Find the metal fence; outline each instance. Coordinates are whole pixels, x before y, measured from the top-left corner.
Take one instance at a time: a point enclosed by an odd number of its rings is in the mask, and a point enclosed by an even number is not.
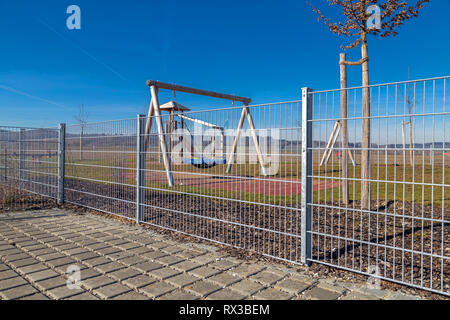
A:
[[[446,127],[448,116],[449,77],[423,80],[326,91],[303,90],[302,100],[279,103],[220,109],[153,116],[152,121],[161,121],[164,132],[159,132],[154,124],[146,134],[148,126],[145,115],[133,119],[65,126],[48,130],[45,137],[38,134],[40,129],[32,130],[37,151],[33,152],[31,146],[25,147],[27,156],[20,156],[22,138],[19,129],[0,129],[0,142],[9,155],[1,162],[9,179],[0,178],[2,185],[30,195],[37,194],[185,234],[295,263],[319,263],[372,276],[374,280],[384,279],[444,294],[450,295],[449,183],[450,141]],[[362,115],[363,93],[366,89],[370,94],[371,116],[367,118]],[[363,120],[370,119],[370,145],[364,145],[362,136]],[[369,186],[371,202],[367,208],[360,202],[365,185]],[[45,150],[49,155],[40,157],[38,166],[24,168],[20,165],[28,159],[33,163]],[[363,179],[363,153],[370,156],[368,177]],[[346,92],[348,115],[343,116],[341,110],[341,95]],[[161,150],[163,140],[168,157]],[[53,146],[51,155],[47,151],[49,143]],[[21,177],[27,170],[34,174]]]
[[[0,159],[0,211],[4,211],[26,209],[35,209],[55,205],[52,199],[57,200],[58,186],[58,129],[41,129],[10,127],[4,127],[0,126],[0,148],[1,152]]]
[[[408,285],[450,295],[450,183],[450,160],[449,113],[449,77],[404,82],[370,86],[370,143],[364,147],[362,136],[363,120],[368,118],[363,116],[362,109],[364,87],[308,93],[312,107],[305,120],[311,133],[307,151],[310,157],[306,174],[310,188],[312,183],[319,186],[317,190],[309,193],[305,205],[309,223],[306,238],[308,245],[307,260],[341,268]],[[327,162],[324,155],[329,148],[333,130],[339,127],[345,120],[348,127],[348,138],[347,147],[340,138],[334,145],[334,151]],[[368,182],[371,201],[368,207],[361,203],[361,196],[364,191],[364,181]],[[340,97],[344,91],[348,98],[348,116],[342,118]],[[363,179],[363,151],[369,154],[369,175]],[[346,186],[348,190],[348,203],[344,203]],[[345,175],[344,166],[348,160],[348,171]],[[335,188],[322,188],[332,183]],[[350,160],[350,154],[355,159],[355,165]]]

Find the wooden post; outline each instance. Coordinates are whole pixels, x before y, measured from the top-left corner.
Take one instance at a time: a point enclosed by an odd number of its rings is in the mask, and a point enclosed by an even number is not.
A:
[[[327,151],[328,152],[327,156],[325,160],[325,163],[328,163],[329,159],[332,154],[332,152],[336,143],[337,139],[338,139],[341,128],[341,125],[339,121],[337,121],[337,129],[334,135],[334,137],[332,143],[330,147]]]
[[[167,151],[167,146],[166,144],[164,130],[162,122],[160,108],[159,104],[158,97],[155,86],[151,86],[151,90],[153,106],[157,126],[158,130],[158,135],[160,144],[160,148],[163,158],[164,165],[166,172],[167,177],[169,186],[172,187],[174,183],[173,184],[173,179],[171,165],[171,161]]]
[[[151,97],[151,100],[148,113],[147,118],[145,129],[145,137],[144,154],[148,147],[150,134],[151,132],[152,123],[154,111],[153,99]],[[156,95],[159,91],[157,87],[155,90]]]
[[[363,115],[362,146],[362,172],[361,176],[362,180],[361,201],[362,209],[369,210],[371,205],[371,182],[370,184],[371,175],[370,146],[371,148],[370,137],[370,117],[371,113],[370,100],[369,75],[368,45],[367,42],[366,35],[365,32],[362,36],[362,44],[361,46],[363,63],[362,64],[363,105]]]
[[[226,173],[230,173],[231,168],[234,161],[237,145],[238,143],[245,118],[245,114],[246,114],[245,108],[243,108],[237,130],[234,142],[233,143],[231,152],[230,156],[228,160],[227,168],[226,169]]]
[[[336,130],[337,130],[339,125],[339,121],[337,121],[333,129],[327,144],[326,149],[324,153],[319,166],[321,166],[325,163],[325,159],[327,159],[328,155],[329,152],[335,136],[336,134]]]
[[[257,154],[258,160],[260,164],[262,173],[265,177],[267,175],[266,171],[263,157],[261,153],[259,143],[257,137],[256,131],[252,117],[249,110],[245,105],[244,108],[246,111],[247,118],[250,128],[251,133]]]
[[[351,157],[351,153],[348,147],[348,120],[347,122],[348,114],[348,100],[347,81],[347,65],[342,62],[346,62],[346,53],[340,53],[340,73],[341,95],[341,127],[342,155],[342,164],[341,162],[342,170],[342,200],[344,204],[349,204],[349,193],[348,189],[349,185],[348,176],[348,153]]]
[[[245,118],[247,118],[250,128],[251,133],[257,154],[259,163],[260,163],[262,175],[266,176],[267,175],[265,167],[263,158],[261,153],[253,120],[249,111],[247,105],[244,105],[241,115],[237,130],[235,139],[233,143],[231,153],[228,162],[226,173],[229,173],[233,164],[238,143],[243,125]]]

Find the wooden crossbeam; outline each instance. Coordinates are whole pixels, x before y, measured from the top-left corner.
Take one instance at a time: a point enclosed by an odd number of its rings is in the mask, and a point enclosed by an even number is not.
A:
[[[206,96],[234,101],[238,101],[243,103],[247,105],[251,103],[251,99],[249,98],[232,95],[226,94],[205,90],[188,87],[179,85],[166,83],[152,80],[148,80],[146,84],[150,87],[153,86],[160,89],[164,89],[181,92]]]

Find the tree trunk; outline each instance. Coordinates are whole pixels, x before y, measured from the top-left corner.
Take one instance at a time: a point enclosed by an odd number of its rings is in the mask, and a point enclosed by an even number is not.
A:
[[[349,203],[349,195],[348,188],[349,184],[348,179],[348,128],[347,124],[348,112],[348,93],[346,89],[347,87],[347,67],[344,63],[346,60],[346,54],[341,52],[340,57],[340,75],[341,89],[341,123],[342,125],[341,130],[342,152],[341,163],[342,171],[342,201],[345,205]]]
[[[369,210],[371,201],[370,196],[370,181],[371,176],[370,151],[370,113],[371,115],[370,106],[370,99],[369,76],[368,46],[365,33],[363,36],[362,49],[362,59],[367,60],[362,65],[363,99],[363,115],[362,146],[362,176],[361,205],[363,210]]]

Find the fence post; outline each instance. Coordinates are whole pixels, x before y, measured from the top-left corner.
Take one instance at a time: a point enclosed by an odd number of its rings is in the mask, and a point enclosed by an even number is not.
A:
[[[142,219],[142,209],[143,209],[141,204],[143,199],[143,189],[145,182],[145,170],[145,140],[144,136],[145,130],[145,115],[137,115],[137,129],[136,152],[136,223],[139,224]]]
[[[24,182],[25,166],[25,144],[24,137],[25,129],[20,129],[19,136],[19,177],[20,185],[22,186]]]
[[[57,203],[60,205],[64,203],[64,190],[65,168],[65,146],[66,126],[64,123],[59,123],[58,146],[58,188]]]
[[[312,224],[312,211],[310,204],[312,200],[312,194],[313,190],[312,185],[312,121],[312,90],[308,88],[302,88],[302,167],[301,174],[302,178],[301,199],[301,262],[304,264],[309,265],[312,254],[311,230]]]

